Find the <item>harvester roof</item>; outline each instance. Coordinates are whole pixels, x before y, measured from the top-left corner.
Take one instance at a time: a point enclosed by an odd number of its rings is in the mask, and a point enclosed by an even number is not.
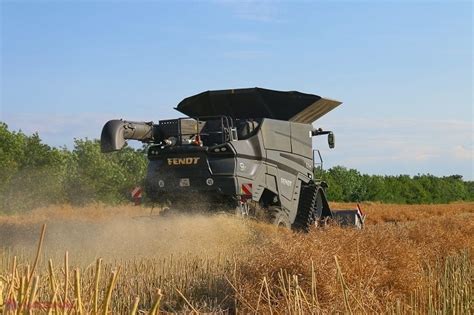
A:
[[[236,118],[269,118],[304,123],[312,123],[342,103],[335,100],[326,99],[316,95],[292,91],[285,92],[266,89],[257,88],[234,89],[224,90],[208,91],[186,98],[178,104],[175,109],[186,115],[191,117],[214,116],[224,115]]]

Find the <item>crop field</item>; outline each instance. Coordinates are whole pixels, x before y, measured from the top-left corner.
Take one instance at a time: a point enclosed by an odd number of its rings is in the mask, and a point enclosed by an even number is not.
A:
[[[345,229],[335,226],[313,229],[308,234],[296,233],[255,221],[238,219],[225,214],[205,215],[180,215],[165,217],[149,216],[150,209],[144,207],[92,205],[83,207],[51,206],[20,215],[0,216],[0,309],[4,314],[33,313],[66,314],[163,314],[171,313],[250,314],[318,314],[339,313],[442,314],[468,314],[473,312],[474,203],[457,203],[442,205],[399,205],[367,203],[361,205],[367,216],[366,226],[364,230]],[[336,208],[354,208],[354,204],[332,204]]]

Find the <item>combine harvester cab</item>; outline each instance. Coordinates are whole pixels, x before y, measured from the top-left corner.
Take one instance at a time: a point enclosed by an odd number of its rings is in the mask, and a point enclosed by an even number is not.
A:
[[[265,218],[276,225],[306,231],[312,226],[331,220],[337,221],[342,225],[350,225],[359,228],[363,226],[364,217],[360,209],[331,211],[326,196],[327,183],[314,178],[314,152],[311,141],[314,136],[327,135],[329,146],[334,148],[334,136],[332,132],[313,128],[312,123],[342,103],[340,102],[294,91],[284,92],[256,88],[230,90],[208,91],[184,99],[175,109],[188,116],[184,118],[162,120],[157,124],[150,122],[131,122],[120,120],[111,120],[104,125],[101,137],[101,148],[103,152],[117,151],[124,147],[128,138],[151,144],[148,150],[149,163],[145,184],[146,195],[154,202],[185,210],[201,205],[208,211],[231,209],[239,215]]]

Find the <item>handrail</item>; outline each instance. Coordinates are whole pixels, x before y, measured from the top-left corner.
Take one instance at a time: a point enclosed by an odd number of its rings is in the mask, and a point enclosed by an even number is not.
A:
[[[323,171],[323,160],[321,155],[320,150],[316,149],[313,149],[313,173],[314,175],[317,168],[318,165],[319,167],[321,177],[322,177]],[[319,159],[320,162],[318,163],[316,163],[315,158],[315,152],[317,152]]]

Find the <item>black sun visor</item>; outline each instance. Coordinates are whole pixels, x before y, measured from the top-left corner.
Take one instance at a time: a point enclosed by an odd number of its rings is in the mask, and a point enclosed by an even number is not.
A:
[[[287,92],[270,90],[261,88],[247,88],[244,89],[208,91],[186,98],[178,104],[175,109],[190,117],[217,116],[221,115],[239,119],[252,118],[269,118],[304,123],[312,123],[342,103],[341,102],[320,97],[320,96],[292,91]]]

